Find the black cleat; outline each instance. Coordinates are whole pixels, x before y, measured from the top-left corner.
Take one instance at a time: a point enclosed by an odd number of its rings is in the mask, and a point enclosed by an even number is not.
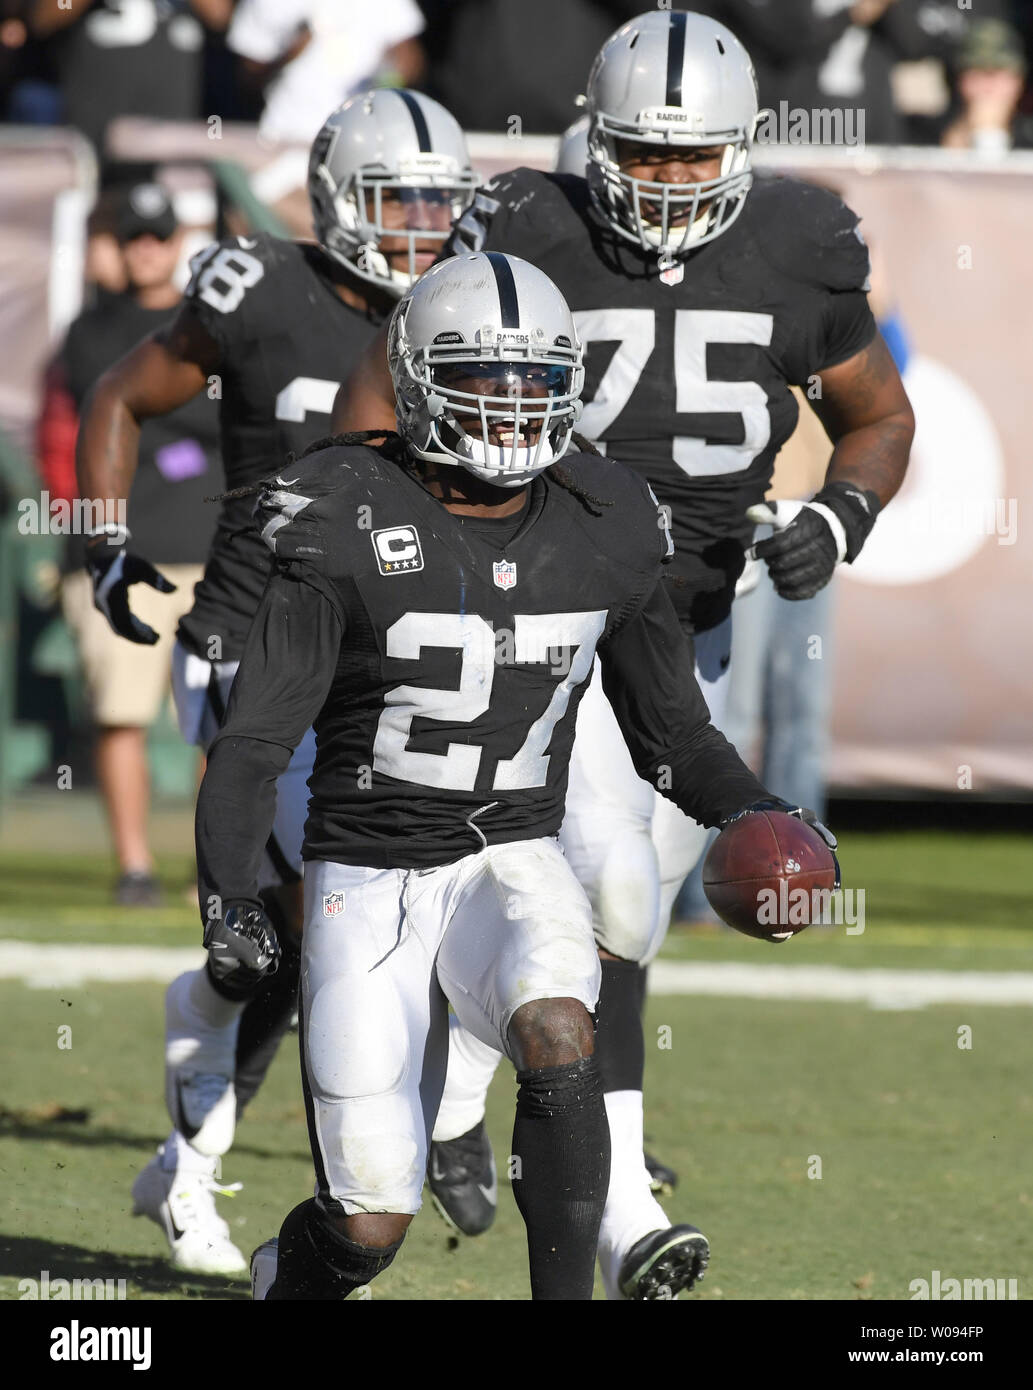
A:
[[[657,1196],[671,1196],[678,1183],[678,1174],[672,1169],[664,1164],[648,1153],[644,1153],[645,1166],[649,1174],[651,1191]]]
[[[427,1171],[427,1179],[434,1205],[449,1226],[462,1234],[474,1236],[485,1232],[494,1222],[497,1206],[497,1176],[493,1152],[482,1120],[467,1133],[453,1140],[431,1143]]]
[[[654,1232],[642,1238],[628,1252],[620,1266],[619,1287],[624,1298],[635,1301],[675,1299],[681,1290],[689,1290],[704,1277],[710,1254],[708,1241],[704,1235],[691,1225],[683,1224]]]

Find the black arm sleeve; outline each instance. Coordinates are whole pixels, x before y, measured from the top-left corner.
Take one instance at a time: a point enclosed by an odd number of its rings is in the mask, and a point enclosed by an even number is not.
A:
[[[659,581],[638,613],[618,630],[599,650],[604,690],[613,708],[639,775],[676,803],[683,812],[709,827],[756,801],[772,797],[741,760],[732,745],[711,725],[706,704],[696,680],[691,648],[680,627],[664,584]]]
[[[233,686],[224,723],[211,748],[197,803],[195,833],[201,915],[206,920],[210,897],[258,904],[258,876],[264,848],[272,828],[276,802],[275,782],[288,765],[293,752],[324,704],[334,673],[345,626],[336,598],[326,579],[302,564],[292,563],[271,578],[253,622]]]
[[[841,364],[869,346],[876,336],[877,326],[865,292],[858,290],[830,295],[824,318],[824,340],[817,350],[814,370],[819,372]]]

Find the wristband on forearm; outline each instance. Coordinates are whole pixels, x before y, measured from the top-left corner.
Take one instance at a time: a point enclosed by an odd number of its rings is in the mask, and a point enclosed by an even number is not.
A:
[[[834,481],[825,485],[808,504],[814,510],[820,512],[831,528],[837,544],[838,560],[852,562],[860,552],[874,524],[880,509],[879,499],[873,491],[861,489],[858,485],[845,481]]]

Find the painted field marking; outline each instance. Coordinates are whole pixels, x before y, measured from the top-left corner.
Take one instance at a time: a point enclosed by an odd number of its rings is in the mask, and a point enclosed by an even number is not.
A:
[[[848,969],[836,966],[676,962],[660,960],[650,966],[649,987],[651,994],[864,1003],[876,1009],[915,1009],[929,1005],[959,1003],[998,1006],[1033,1006],[1033,972],[950,971],[903,969]],[[143,946],[42,944],[0,940],[0,979],[18,979],[31,988],[64,988],[90,983],[169,982],[182,972],[203,965],[204,955],[199,947],[164,948]]]

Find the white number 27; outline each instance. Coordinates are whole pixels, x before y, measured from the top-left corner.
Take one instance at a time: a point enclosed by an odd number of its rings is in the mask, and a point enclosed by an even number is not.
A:
[[[406,612],[386,633],[386,655],[400,660],[417,660],[425,646],[461,650],[462,656],[458,689],[446,690],[400,685],[387,693],[374,742],[374,770],[403,781],[450,790],[473,791],[483,750],[475,744],[450,743],[445,753],[419,752],[408,748],[414,718],[471,724],[489,710],[496,662],[495,632],[486,620],[474,614]],[[606,612],[601,610],[539,615],[516,615],[513,620],[513,656],[516,664],[545,662],[557,649],[573,649],[569,665],[543,714],[531,723],[515,757],[498,760],[492,790],[516,790],[546,785],[549,761],[548,749],[556,725],[567,710],[571,694],[591,672],[596,644],[605,626]]]

